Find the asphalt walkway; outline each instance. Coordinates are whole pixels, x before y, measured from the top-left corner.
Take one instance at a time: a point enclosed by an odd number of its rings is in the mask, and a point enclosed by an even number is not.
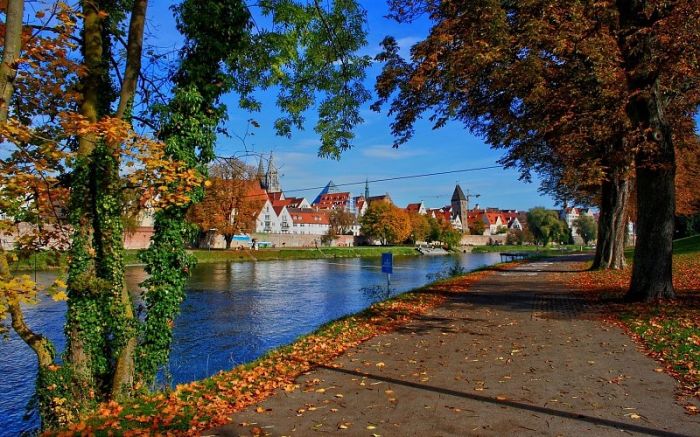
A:
[[[446,303],[397,331],[376,337],[339,357],[332,366],[319,367],[297,379],[298,390],[280,392],[258,405],[235,415],[231,424],[205,434],[229,436],[258,434],[280,436],[346,435],[351,436],[577,435],[673,435],[700,436],[700,416],[689,416],[675,401],[676,380],[657,370],[659,365],[641,353],[629,337],[618,329],[595,320],[595,308],[553,282],[547,271],[571,271],[573,264],[562,259],[525,264],[490,276],[473,286],[471,292],[450,297]]]

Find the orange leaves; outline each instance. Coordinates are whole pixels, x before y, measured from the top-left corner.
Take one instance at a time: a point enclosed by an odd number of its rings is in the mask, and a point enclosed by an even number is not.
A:
[[[664,367],[655,371],[665,371],[681,382],[680,391],[689,396],[700,396],[700,305],[700,257],[695,253],[673,255],[673,283],[678,296],[676,301],[628,304],[605,304],[606,319],[624,329],[637,341],[643,345],[649,355],[662,363]],[[629,287],[631,268],[623,271],[582,271],[575,274],[566,276],[567,285],[573,289],[578,289],[594,296],[622,295]],[[587,264],[581,264],[578,268],[586,268]]]
[[[332,322],[316,332],[301,338],[291,345],[271,352],[253,365],[243,365],[205,380],[179,385],[168,395],[161,393],[146,396],[117,408],[111,403],[101,407],[95,415],[84,419],[93,426],[72,425],[72,430],[95,433],[110,430],[109,425],[121,421],[124,427],[137,434],[142,432],[162,434],[200,435],[202,430],[227,423],[232,413],[257,404],[277,390],[294,391],[299,387],[294,384],[294,379],[317,364],[330,364],[335,357],[362,342],[381,333],[393,330],[444,301],[443,288],[453,284],[459,291],[466,291],[468,286],[491,272],[478,272],[426,288],[424,293],[405,294],[391,300],[375,304],[363,313]],[[259,407],[256,411],[264,413],[266,409]],[[350,427],[350,423],[342,423],[345,429]],[[339,399],[343,394],[335,394]]]

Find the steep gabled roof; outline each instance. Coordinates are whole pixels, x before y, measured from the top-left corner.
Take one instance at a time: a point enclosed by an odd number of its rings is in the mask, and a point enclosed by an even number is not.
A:
[[[318,204],[321,200],[322,196],[325,194],[338,192],[338,189],[331,179],[327,184],[321,191],[311,204]]]
[[[406,206],[406,211],[409,212],[419,212],[421,207],[421,203],[411,203]]]
[[[465,201],[467,200],[460,186],[456,185],[455,189],[452,196],[451,201]]]

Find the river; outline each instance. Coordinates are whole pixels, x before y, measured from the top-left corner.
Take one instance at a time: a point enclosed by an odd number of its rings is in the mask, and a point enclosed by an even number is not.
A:
[[[378,290],[387,290],[386,276],[380,271],[380,260],[376,258],[339,259],[270,261],[253,263],[221,263],[201,264],[194,268],[187,287],[187,295],[175,324],[170,364],[161,374],[161,384],[177,384],[203,378],[259,357],[270,349],[290,343],[299,336],[311,332],[326,322],[360,311],[385,295]],[[0,340],[0,436],[18,435],[24,430],[37,428],[37,417],[31,410],[27,418],[23,419],[34,390],[36,364],[32,351],[12,332],[7,340]],[[433,274],[445,271],[456,263],[469,270],[498,262],[500,258],[497,252],[454,256],[435,256],[395,257],[390,291],[393,295],[425,285]],[[52,340],[59,352],[66,346],[62,331],[65,318],[65,303],[45,299],[26,309],[26,320],[31,327]],[[131,290],[138,290],[138,285],[146,276],[142,268],[132,267],[127,269],[127,282]],[[51,281],[52,273],[39,272],[38,282]]]

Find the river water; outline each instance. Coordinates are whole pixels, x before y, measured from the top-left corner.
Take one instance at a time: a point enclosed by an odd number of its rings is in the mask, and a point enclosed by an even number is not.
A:
[[[337,259],[270,261],[254,263],[222,263],[200,264],[193,271],[187,287],[187,296],[181,307],[181,315],[176,319],[170,364],[162,373],[161,384],[177,384],[203,378],[257,358],[272,348],[287,344],[327,322],[364,309],[376,300],[386,297],[386,275],[381,273],[379,258]],[[12,332],[7,340],[0,340],[0,436],[18,435],[24,430],[37,428],[37,417],[28,406],[34,390],[36,364],[32,351]],[[434,274],[446,271],[457,263],[467,270],[499,262],[499,255],[495,253],[448,256],[395,257],[390,294],[404,292],[426,284]],[[27,309],[26,320],[31,327],[52,340],[58,351],[63,351],[65,342],[62,331],[65,318],[65,304],[46,299]],[[127,268],[127,283],[133,291],[146,276],[142,268]],[[39,273],[39,282],[51,281],[51,273]]]

